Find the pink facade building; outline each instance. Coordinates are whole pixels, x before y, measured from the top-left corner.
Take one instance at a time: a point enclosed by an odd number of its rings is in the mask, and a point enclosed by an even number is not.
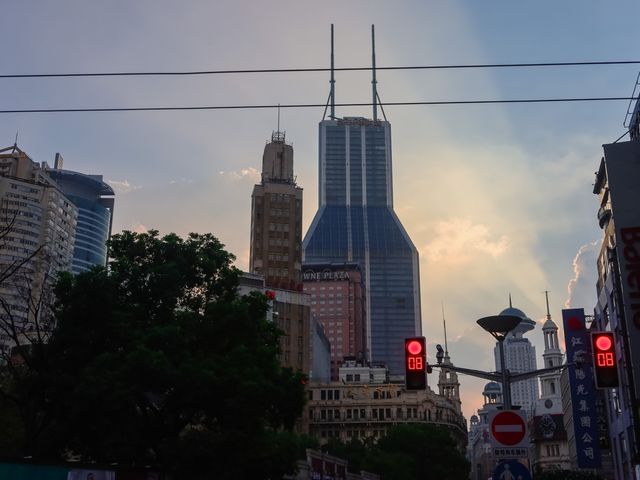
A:
[[[323,326],[325,334],[331,344],[331,375],[333,381],[338,379],[338,370],[345,357],[351,357],[364,362],[369,361],[369,354],[366,350],[367,341],[364,285],[363,285],[361,272],[357,264],[349,263],[345,264],[304,264],[302,274],[304,292],[311,296],[311,315]]]

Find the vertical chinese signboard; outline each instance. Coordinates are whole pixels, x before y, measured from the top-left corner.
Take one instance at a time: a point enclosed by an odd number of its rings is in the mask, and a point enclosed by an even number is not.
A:
[[[586,328],[584,309],[567,309],[562,311],[568,366],[569,379],[572,402],[576,449],[578,468],[599,468],[601,464],[597,419],[595,401],[595,391],[593,383],[593,369],[591,359],[591,346],[590,335]]]

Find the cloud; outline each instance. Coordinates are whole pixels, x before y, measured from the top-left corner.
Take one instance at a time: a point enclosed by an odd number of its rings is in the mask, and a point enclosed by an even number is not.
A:
[[[142,186],[133,185],[127,180],[118,181],[116,180],[107,180],[107,183],[111,185],[114,189],[116,193],[121,194],[126,194],[131,192],[142,188]]]
[[[254,183],[259,182],[261,178],[261,172],[253,167],[246,167],[239,170],[233,171],[219,171],[219,175],[223,176],[230,179],[234,181],[239,181],[247,179]]]
[[[133,232],[138,233],[144,233],[148,232],[149,228],[143,224],[139,223],[132,228],[132,230]]]
[[[182,178],[178,179],[173,179],[169,181],[170,186],[171,185],[178,184],[191,184],[195,183],[195,180],[191,179]]]
[[[435,227],[436,237],[426,245],[421,253],[430,261],[439,262],[443,261],[449,264],[465,264],[476,258],[478,253],[484,253],[496,258],[504,254],[509,247],[509,240],[507,236],[503,235],[497,240],[490,239],[490,232],[487,226],[480,224],[473,224],[470,219],[454,218],[450,220],[438,222]]]
[[[596,276],[595,272],[597,257],[601,243],[601,239],[581,246],[575,256],[572,263],[573,265],[574,277],[568,283],[567,287],[568,297],[565,303],[565,308],[579,308],[583,307],[589,309],[596,303],[595,292],[595,280]]]

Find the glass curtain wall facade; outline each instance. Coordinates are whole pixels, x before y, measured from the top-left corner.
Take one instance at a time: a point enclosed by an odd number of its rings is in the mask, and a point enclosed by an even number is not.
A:
[[[404,374],[404,338],[421,334],[421,322],[418,253],[393,209],[391,146],[390,124],[385,121],[374,121],[358,117],[347,117],[343,119],[322,121],[319,126],[319,208],[303,242],[303,263],[323,263],[354,262],[359,264],[364,276],[366,292],[367,326],[367,358],[373,363],[386,363],[392,374]]]
[[[75,239],[72,268],[72,272],[76,274],[86,271],[96,265],[106,265],[107,259],[107,242],[110,238],[114,205],[114,191],[109,185],[105,183],[100,175],[88,175],[68,170],[50,169],[48,173],[78,209],[78,218]]]

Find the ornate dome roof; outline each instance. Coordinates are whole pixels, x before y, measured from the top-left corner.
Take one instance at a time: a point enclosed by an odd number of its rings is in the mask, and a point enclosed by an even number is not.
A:
[[[547,330],[551,329],[556,330],[559,328],[557,326],[550,317],[544,324],[542,328],[544,329],[542,330]]]
[[[483,393],[485,395],[497,393],[501,393],[502,389],[500,385],[496,382],[490,382],[485,385]]]
[[[522,320],[518,326],[514,329],[514,333],[517,332],[524,334],[526,332],[535,328],[536,322],[528,317],[522,310],[510,306],[502,311],[501,310],[500,315],[509,315],[516,316],[522,318]]]
[[[500,312],[500,315],[510,315],[517,316],[521,318],[527,318],[526,314],[521,310],[517,308],[513,307],[509,307]]]

